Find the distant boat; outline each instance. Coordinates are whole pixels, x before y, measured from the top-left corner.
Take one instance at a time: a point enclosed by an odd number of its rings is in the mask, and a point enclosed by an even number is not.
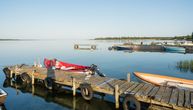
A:
[[[146,83],[150,83],[158,86],[163,86],[165,85],[178,88],[192,90],[193,92],[193,80],[184,79],[180,78],[173,77],[161,75],[153,74],[146,73],[134,72],[134,75],[141,81]]]
[[[112,49],[115,50],[132,50],[132,48],[131,47],[123,46],[112,46]]]
[[[179,53],[185,53],[186,51],[186,49],[182,47],[178,47],[168,46],[164,46],[166,52],[170,52]]]
[[[0,105],[4,104],[5,100],[6,100],[7,94],[4,90],[0,88]]]

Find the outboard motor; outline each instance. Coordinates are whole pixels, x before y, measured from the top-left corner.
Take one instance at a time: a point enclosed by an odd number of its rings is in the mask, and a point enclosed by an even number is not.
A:
[[[98,65],[93,64],[89,67],[91,67],[90,70],[95,74],[96,72],[99,76],[103,77],[107,76],[98,70],[100,69],[96,66]]]

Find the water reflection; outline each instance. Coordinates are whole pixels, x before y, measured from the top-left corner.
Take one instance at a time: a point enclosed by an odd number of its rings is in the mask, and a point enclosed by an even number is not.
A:
[[[4,104],[2,105],[0,105],[0,110],[7,110]]]
[[[185,60],[177,62],[177,67],[176,65],[177,69],[178,69],[183,72],[189,72],[189,71],[193,73],[193,60]]]
[[[114,108],[114,104],[110,102],[104,101],[102,99],[94,98],[90,101],[86,101],[82,98],[80,94],[76,94],[78,95],[75,97],[72,96],[72,92],[67,90],[61,89],[53,91],[48,90],[40,85],[41,84],[38,84],[34,86],[27,84],[23,83],[20,81],[14,81],[9,79],[5,79],[4,82],[3,87],[6,88],[11,88],[15,89],[18,96],[22,95],[25,93],[30,93],[43,99],[48,103],[53,102],[60,105],[65,107],[66,108],[74,110],[109,110],[113,110]],[[23,94],[18,94],[21,92]]]

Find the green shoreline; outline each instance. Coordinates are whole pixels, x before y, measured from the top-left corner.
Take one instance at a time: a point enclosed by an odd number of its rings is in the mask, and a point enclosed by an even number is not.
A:
[[[0,39],[0,41],[33,41],[38,40],[40,39]]]
[[[181,36],[169,37],[100,37],[93,39],[96,40],[184,40],[193,41],[193,32],[192,35]]]

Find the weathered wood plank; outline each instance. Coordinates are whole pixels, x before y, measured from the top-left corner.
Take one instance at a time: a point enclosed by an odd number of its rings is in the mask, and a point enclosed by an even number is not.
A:
[[[126,94],[130,93],[133,89],[139,85],[139,83],[134,83],[132,86],[127,89],[124,93]]]
[[[96,86],[100,86],[99,87],[115,79],[111,78],[105,78],[102,80],[99,81],[101,82],[96,83]]]
[[[166,87],[165,86],[161,86],[155,96],[155,100],[157,101],[161,101],[161,99],[165,90]]]
[[[191,107],[190,100],[190,91],[189,90],[185,90],[185,98],[184,107],[189,108]]]
[[[173,106],[176,106],[178,99],[178,95],[179,91],[178,93],[179,90],[176,88],[172,90],[172,92],[169,103],[170,104]]]
[[[168,104],[170,99],[170,97],[172,93],[172,89],[168,87],[167,86],[165,90],[163,94],[162,92],[163,95],[161,99],[161,102],[164,103]]]
[[[144,96],[143,97],[145,96],[146,98],[149,92],[150,94],[150,91],[155,87],[153,85],[149,84],[147,89],[142,92],[140,96]]]
[[[155,95],[159,89],[159,87],[155,86],[157,87],[155,87],[148,93],[148,97],[152,99],[156,98],[155,97]]]
[[[181,107],[184,105],[184,97],[185,99],[184,94],[184,90],[183,89],[179,89],[178,101],[177,105]]]
[[[118,80],[114,79],[100,86],[100,88],[106,89],[113,88],[115,88],[111,85],[117,81]]]
[[[128,89],[135,83],[133,82],[127,82],[127,83],[121,86],[119,90],[121,94],[123,93]]]
[[[123,89],[124,87],[130,84],[130,82],[125,81],[124,83],[119,86],[119,90]]]
[[[144,83],[141,83],[133,89],[130,93],[133,94],[137,94],[135,93],[139,91],[138,90],[142,88],[144,85]]]
[[[135,95],[137,97],[141,96],[144,91],[149,87],[149,84],[144,84],[144,86],[140,89],[139,90]]]
[[[191,107],[193,110],[193,92],[191,92]]]

